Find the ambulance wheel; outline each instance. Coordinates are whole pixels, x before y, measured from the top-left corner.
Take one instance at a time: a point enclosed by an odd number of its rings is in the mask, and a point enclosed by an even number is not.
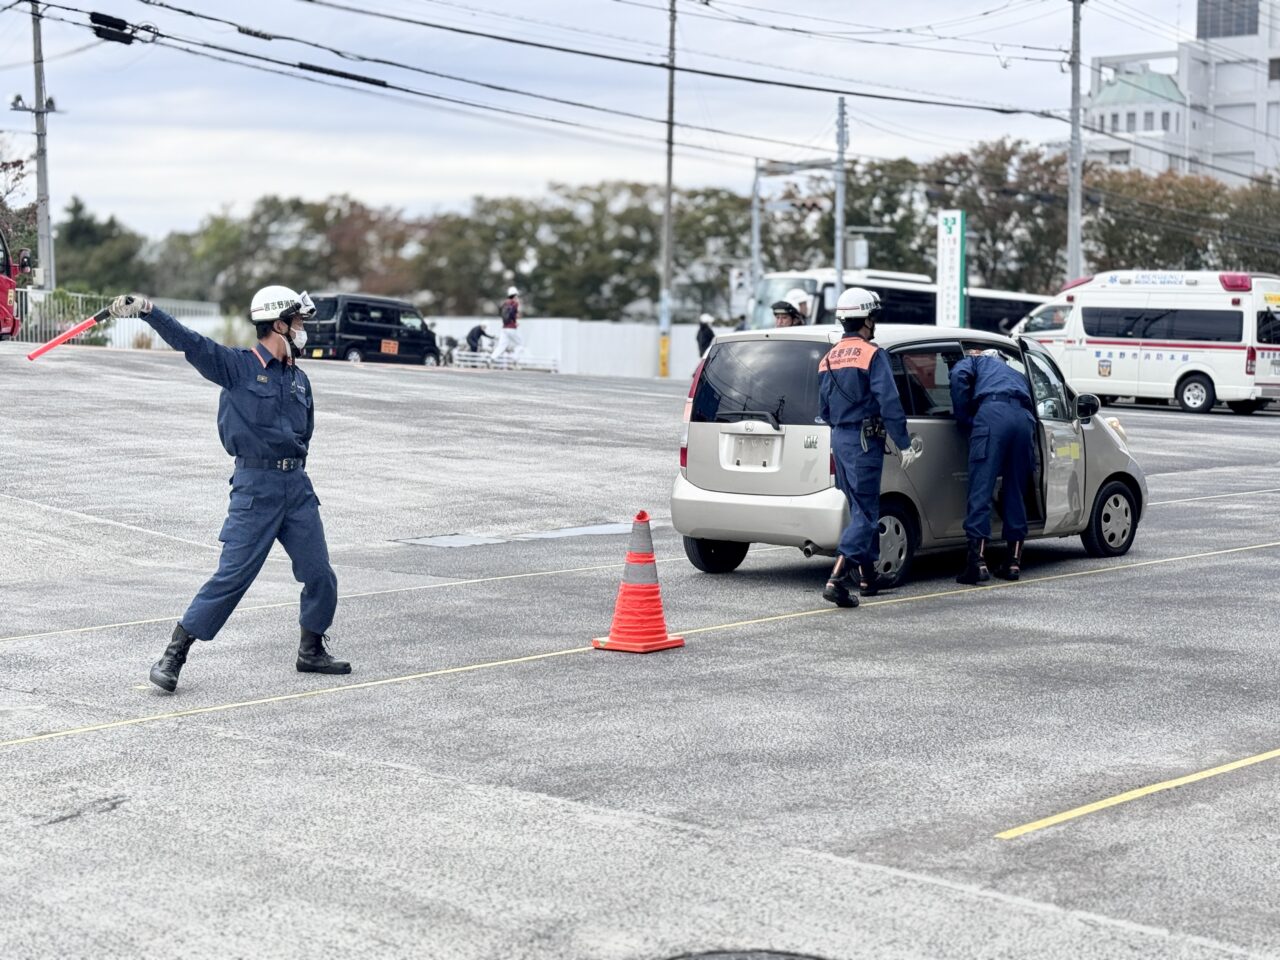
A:
[[[1118,398],[1116,395],[1100,395],[1099,399],[1103,406],[1110,406],[1117,402]]]
[[[683,542],[686,554],[693,566],[705,573],[720,574],[732,572],[742,563],[750,547],[749,543],[694,538],[685,536]]]
[[[1246,401],[1227,402],[1227,406],[1232,412],[1241,415],[1250,415],[1263,409],[1269,404],[1269,400],[1248,400]]]
[[[882,501],[880,508],[879,541],[880,557],[877,569],[882,587],[895,587],[905,582],[909,574],[920,540],[919,528],[914,512],[908,504],[895,498]]]
[[[1205,413],[1210,411],[1216,402],[1216,395],[1212,381],[1206,376],[1202,374],[1192,374],[1182,380],[1178,385],[1176,395],[1178,403],[1185,412],[1194,413]]]
[[[358,347],[349,347],[344,355],[344,359],[350,362],[355,363],[363,362],[364,358],[363,352]]]
[[[1093,557],[1116,557],[1127,553],[1135,537],[1138,523],[1136,500],[1131,488],[1122,481],[1114,480],[1105,484],[1097,494],[1088,525],[1081,537],[1086,552]]]

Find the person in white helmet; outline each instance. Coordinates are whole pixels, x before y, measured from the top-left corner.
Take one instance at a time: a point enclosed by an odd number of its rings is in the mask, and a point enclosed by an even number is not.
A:
[[[523,348],[523,339],[518,329],[521,308],[518,289],[512,285],[507,292],[507,299],[502,302],[499,310],[502,326],[491,356],[495,359],[499,358],[510,352],[513,360],[518,360]]]
[[[325,632],[331,625],[337,605],[337,579],[330,562],[316,494],[304,469],[314,425],[314,409],[309,379],[296,363],[307,341],[303,321],[316,313],[309,294],[274,284],[260,289],[252,299],[249,319],[255,325],[258,341],[252,349],[232,349],[192,331],[139,295],[117,297],[110,306],[112,317],[141,317],[203,376],[221,387],[217,422],[221,443],[235,460],[227,518],[219,536],[223,546],[217,573],[202,587],[174,629],[170,643],[150,672],[150,682],[172,693],[194,640],[213,640],[260,571],[277,539],[292,559],[294,576],[303,584],[300,606],[301,639],[295,668],[300,672],[350,674],[351,664],[332,658],[325,648]]]
[[[845,330],[843,338],[819,361],[820,418],[830,426],[837,485],[849,501],[850,521],[839,541],[837,559],[823,592],[823,598],[842,607],[857,607],[858,601],[852,589],[867,597],[878,592],[879,528],[879,503],[886,434],[897,444],[903,468],[908,468],[921,453],[922,444],[908,436],[906,419],[887,355],[872,342],[881,305],[876,293],[855,287],[842,292],[835,315]]]
[[[702,313],[699,319],[699,327],[696,335],[699,355],[701,357],[705,357],[716,336],[713,326],[716,319],[709,313]]]
[[[789,291],[784,299],[773,303],[771,308],[775,319],[775,327],[784,327],[804,325],[808,322],[809,300],[808,294],[802,288],[794,288]]]

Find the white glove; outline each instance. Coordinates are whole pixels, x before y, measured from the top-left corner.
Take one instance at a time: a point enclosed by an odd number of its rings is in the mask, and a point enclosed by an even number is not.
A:
[[[115,298],[109,306],[110,315],[114,318],[134,318],[152,311],[152,303],[140,294],[122,295]]]
[[[913,445],[900,451],[901,465],[904,470],[908,469],[922,454],[922,447],[917,447],[913,442]]]

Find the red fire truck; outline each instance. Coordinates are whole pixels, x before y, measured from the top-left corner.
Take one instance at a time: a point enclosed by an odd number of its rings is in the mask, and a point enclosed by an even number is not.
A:
[[[16,309],[17,298],[16,293],[18,276],[31,272],[31,260],[30,249],[21,249],[16,259],[11,256],[9,247],[4,235],[0,232],[0,340],[16,339],[22,325]]]

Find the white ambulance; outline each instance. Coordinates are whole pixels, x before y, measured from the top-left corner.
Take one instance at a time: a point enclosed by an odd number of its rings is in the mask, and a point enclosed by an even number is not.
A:
[[[1252,414],[1280,396],[1280,276],[1268,274],[1146,271],[1131,270],[1104,273],[1074,281],[1048,303],[1032,312],[1014,332],[1036,339],[1051,351],[1075,392],[1096,394],[1108,402],[1120,397],[1175,399],[1185,412],[1207,412],[1220,401],[1239,414]]]

